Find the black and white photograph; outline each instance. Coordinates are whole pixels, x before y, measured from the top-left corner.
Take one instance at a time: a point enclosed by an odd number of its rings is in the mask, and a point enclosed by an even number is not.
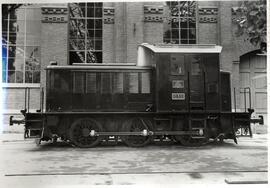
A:
[[[269,98],[267,94],[269,86],[268,63],[269,2],[265,0],[173,0],[169,1],[161,0],[38,0],[1,0],[0,5],[1,68],[0,135],[0,187],[20,188],[97,187],[200,187],[268,187],[268,157],[269,139],[268,116]]]

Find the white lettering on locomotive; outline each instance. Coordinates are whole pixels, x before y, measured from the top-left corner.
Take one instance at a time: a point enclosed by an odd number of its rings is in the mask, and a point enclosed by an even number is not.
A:
[[[172,93],[172,100],[185,100],[185,93]]]
[[[184,80],[172,80],[172,88],[178,88],[176,89],[180,88],[184,88]]]

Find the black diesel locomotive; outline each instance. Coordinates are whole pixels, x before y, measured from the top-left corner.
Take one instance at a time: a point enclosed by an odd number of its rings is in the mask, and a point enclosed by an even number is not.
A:
[[[22,112],[24,116],[25,130],[25,138],[37,138],[42,141],[63,139],[79,147],[92,147],[107,141],[121,141],[130,146],[136,147],[143,146],[154,140],[170,139],[179,142],[184,145],[200,145],[206,143],[211,139],[219,140],[232,139],[236,142],[236,131],[241,127],[251,131],[250,126],[252,109],[247,109],[243,112],[232,112],[231,101],[230,74],[220,71],[220,65],[219,56],[223,47],[212,45],[157,45],[143,44],[138,46],[138,64],[75,64],[68,66],[49,65],[46,69],[46,85],[45,92],[41,91],[41,108],[35,112],[29,112],[29,93],[26,89],[26,107]],[[14,120],[11,116],[10,124],[23,122]]]

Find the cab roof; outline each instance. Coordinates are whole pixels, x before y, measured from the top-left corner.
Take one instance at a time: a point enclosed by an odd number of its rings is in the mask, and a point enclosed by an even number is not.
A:
[[[154,52],[155,53],[221,53],[222,49],[222,47],[217,45],[211,44],[180,44],[182,45],[176,44],[158,44],[154,45],[146,43],[142,43],[144,44],[139,45],[139,47],[148,49]]]

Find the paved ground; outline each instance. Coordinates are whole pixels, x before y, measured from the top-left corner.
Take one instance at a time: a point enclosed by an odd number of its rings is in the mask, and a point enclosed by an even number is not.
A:
[[[21,134],[3,134],[0,138],[1,166],[0,170],[1,175],[0,182],[5,187],[43,187],[60,187],[64,185],[67,187],[94,185],[102,186],[107,185],[111,185],[117,187],[122,186],[145,185],[149,186],[154,185],[162,187],[170,185],[189,184],[198,184],[202,185],[213,184],[226,184],[225,180],[230,183],[265,183],[267,180],[267,172],[268,168],[267,163],[267,135],[259,135],[255,134],[253,138],[245,137],[240,138],[237,145],[230,141],[226,141],[222,144],[214,143],[205,146],[194,148],[166,144],[160,145],[153,145],[142,148],[129,148],[123,145],[115,146],[102,146],[97,148],[85,149],[74,148],[64,143],[59,143],[56,145],[49,143],[44,143],[38,147],[31,141],[24,141]]]

